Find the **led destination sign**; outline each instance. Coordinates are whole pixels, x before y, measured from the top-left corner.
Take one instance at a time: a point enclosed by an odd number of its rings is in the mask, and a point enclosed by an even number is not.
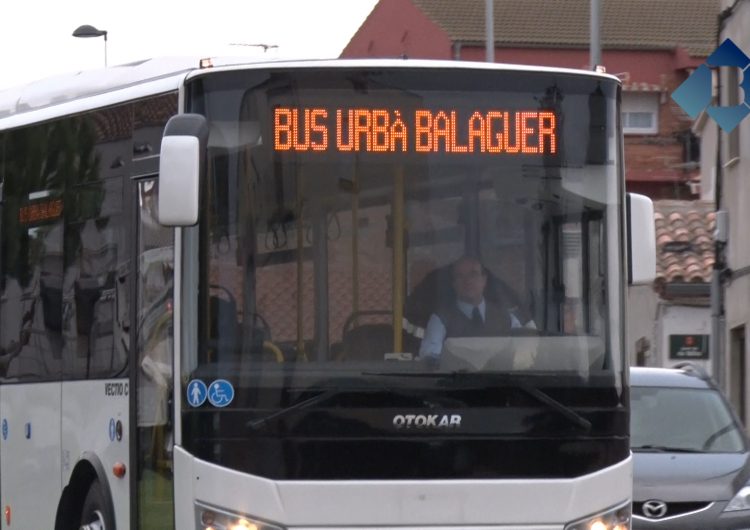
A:
[[[63,203],[62,199],[53,199],[20,207],[18,217],[20,223],[24,225],[31,225],[60,218],[63,211]]]
[[[394,108],[339,108],[282,106],[274,109],[273,135],[275,152],[342,153],[425,153],[530,155],[557,154],[557,121],[555,113],[547,111],[497,109],[469,112],[452,109],[426,109],[406,110]]]

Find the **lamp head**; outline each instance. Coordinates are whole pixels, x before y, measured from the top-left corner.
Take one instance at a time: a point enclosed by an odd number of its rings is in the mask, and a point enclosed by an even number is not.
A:
[[[72,36],[80,38],[88,38],[104,36],[106,40],[107,30],[100,30],[90,25],[80,25],[72,34]]]

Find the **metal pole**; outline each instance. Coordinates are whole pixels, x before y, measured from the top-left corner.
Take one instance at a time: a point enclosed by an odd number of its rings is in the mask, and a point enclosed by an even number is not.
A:
[[[486,10],[485,18],[486,26],[486,61],[495,63],[494,50],[495,45],[494,32],[494,0],[485,0]]]
[[[600,0],[590,0],[590,67],[593,71],[598,65],[601,65],[601,53],[600,30]]]
[[[314,308],[315,335],[317,342],[317,351],[316,360],[321,361],[328,360],[329,340],[328,260],[327,211],[322,204],[313,205],[313,252],[314,274]]]
[[[715,256],[711,287],[711,326],[710,349],[711,363],[714,379],[725,394],[730,392],[727,382],[727,369],[726,340],[725,333],[726,325],[724,304],[726,295],[722,274],[727,264],[726,247],[729,239],[727,213],[722,210],[723,200],[723,180],[724,170],[723,143],[724,133],[715,124],[717,137],[716,154],[716,169],[714,185],[714,201],[716,212],[716,228],[714,236],[714,248]],[[734,4],[719,14],[717,27],[716,40],[717,46],[722,40],[722,33],[726,19],[732,14]],[[717,85],[718,105],[721,106],[724,101],[721,72],[717,72],[716,81]]]
[[[711,332],[709,349],[711,360],[712,375],[718,386],[725,392],[727,389],[724,383],[724,370],[720,337],[722,331],[720,323],[721,317],[721,305],[720,292],[721,286],[720,275],[720,271],[716,266],[712,272],[711,289]]]
[[[103,37],[104,35],[104,59],[105,67],[106,69],[108,65],[107,54],[107,32],[105,31]]]
[[[352,311],[355,316],[352,326],[356,327],[358,323],[357,315],[359,311],[359,266],[358,251],[359,235],[358,231],[359,213],[359,194],[357,173],[356,168],[353,176],[354,182],[354,188],[352,196],[352,275]]]
[[[297,316],[296,324],[297,330],[297,353],[299,357],[308,360],[304,341],[304,331],[303,308],[304,299],[303,295],[304,285],[304,231],[305,229],[303,219],[303,182],[302,177],[298,172],[297,179],[296,222],[297,240]]]
[[[714,206],[716,210],[714,241],[714,263],[712,272],[710,304],[711,314],[711,332],[709,348],[709,354],[711,359],[712,377],[722,391],[726,392],[727,388],[724,384],[724,354],[721,337],[723,333],[722,321],[723,303],[723,290],[721,272],[724,265],[723,243],[727,240],[725,217],[721,213],[723,162],[722,157],[722,132],[716,123],[714,125],[716,132],[716,164],[714,182]],[[718,97],[718,105],[722,105],[722,79],[721,72],[717,70],[716,83],[716,93]],[[722,19],[720,13],[717,34],[717,44],[720,40]]]
[[[405,280],[404,276],[405,270],[405,253],[404,249],[405,237],[405,178],[403,166],[399,166],[396,170],[394,177],[394,185],[392,213],[393,269],[392,273],[393,285],[393,318],[392,322],[393,328],[393,352],[403,352],[403,339],[402,335],[405,293],[404,294]]]

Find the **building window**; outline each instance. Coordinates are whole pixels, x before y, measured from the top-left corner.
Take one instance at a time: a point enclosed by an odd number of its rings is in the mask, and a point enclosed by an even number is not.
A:
[[[654,134],[658,132],[659,93],[644,93],[624,92],[622,100],[622,112],[623,130],[625,134]]]

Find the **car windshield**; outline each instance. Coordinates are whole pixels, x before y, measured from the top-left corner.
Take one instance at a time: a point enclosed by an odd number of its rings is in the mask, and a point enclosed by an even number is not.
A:
[[[631,392],[631,444],[633,451],[698,452],[723,453],[740,452],[744,450],[744,441],[734,417],[718,391],[711,389],[692,388],[632,387]]]

